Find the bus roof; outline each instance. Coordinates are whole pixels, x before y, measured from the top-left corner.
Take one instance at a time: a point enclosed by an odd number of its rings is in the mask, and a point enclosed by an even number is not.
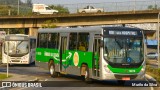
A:
[[[30,38],[37,38],[34,36],[32,36],[24,34],[8,34],[10,35],[7,34],[6,36],[26,36]]]
[[[21,34],[8,34],[5,36],[25,36],[29,37],[29,35]]]
[[[138,28],[124,27],[118,27],[120,26],[116,27],[103,27],[97,26],[93,26],[91,27],[85,27],[71,28],[43,28],[45,29],[42,28],[38,30],[38,33],[47,33],[62,32],[101,32],[103,30],[135,30],[133,31],[138,30],[143,30]]]
[[[51,32],[49,33],[56,32],[99,32],[103,29],[99,27],[79,27],[77,28],[47,28],[43,29],[43,28],[38,30],[38,33],[44,33]]]
[[[30,39],[28,38],[35,39],[37,38],[35,36],[31,36],[23,34],[10,34],[5,36],[5,40],[13,39],[9,37],[28,37],[26,38]]]
[[[132,27],[103,27],[104,30],[125,30],[123,31],[128,30],[126,31],[130,30],[137,31],[142,31],[143,29]]]

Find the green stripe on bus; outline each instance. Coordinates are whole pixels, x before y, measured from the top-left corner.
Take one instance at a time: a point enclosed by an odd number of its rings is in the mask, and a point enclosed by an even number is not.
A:
[[[142,66],[141,66],[138,68],[114,68],[109,65],[108,64],[108,68],[114,73],[128,74],[134,74],[139,73],[142,68]]]
[[[81,67],[82,63],[83,63],[87,64],[89,68],[92,68],[92,62],[93,52],[87,52],[72,50],[66,50],[62,55],[62,64],[64,65],[61,65],[65,68],[67,68],[69,66],[74,66]],[[50,59],[53,59],[54,61],[54,63],[58,63],[59,65],[60,61],[60,57],[59,52],[61,52],[57,49],[48,49],[40,48],[36,48],[36,60],[38,61],[45,62],[49,62]]]

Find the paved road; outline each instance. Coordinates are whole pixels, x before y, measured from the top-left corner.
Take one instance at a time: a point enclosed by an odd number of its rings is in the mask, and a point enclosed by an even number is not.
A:
[[[38,67],[36,67],[33,65],[27,66],[29,65],[15,65],[11,67],[9,67],[9,72],[14,74],[33,76],[36,78],[37,78],[41,81],[64,81],[62,82],[51,82],[54,83],[58,86],[50,88],[49,87],[37,88],[13,88],[9,90],[18,90],[16,89],[23,90],[52,90],[50,89],[55,90],[53,89],[58,90],[75,90],[73,89],[80,90],[90,90],[88,89],[95,90],[106,90],[106,87],[109,90],[120,90],[118,89],[125,90],[135,90],[133,89],[142,90],[153,90],[153,88],[151,87],[124,87],[124,86],[119,84],[119,83],[116,82],[118,81],[95,81],[91,84],[88,84],[83,81],[80,77],[68,75],[67,76],[63,76],[56,78],[51,78],[49,75],[48,70],[43,69]],[[6,66],[4,65],[0,65],[0,72],[6,72]],[[124,84],[126,85],[130,84],[133,82],[129,82],[129,81]],[[71,84],[76,87],[71,87],[70,88]],[[78,86],[80,87],[77,87],[77,85],[78,83],[79,84]],[[16,77],[15,81],[17,79]],[[71,82],[72,80],[74,82]],[[23,78],[25,78],[24,76]],[[69,80],[70,82],[68,82]],[[76,82],[77,81],[79,82]],[[60,86],[62,87],[59,87]]]
[[[154,68],[158,68],[158,61],[154,59],[151,59],[147,60],[148,64],[152,67]]]

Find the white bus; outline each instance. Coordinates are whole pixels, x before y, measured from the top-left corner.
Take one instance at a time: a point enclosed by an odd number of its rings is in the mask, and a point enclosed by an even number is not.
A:
[[[7,59],[8,59],[8,63],[11,64],[29,64],[34,62],[35,61],[34,59],[35,55],[34,52],[35,54],[36,41],[36,37],[28,36],[30,35],[18,34],[9,34],[11,35],[6,35],[4,41],[2,48],[2,63],[7,63]]]

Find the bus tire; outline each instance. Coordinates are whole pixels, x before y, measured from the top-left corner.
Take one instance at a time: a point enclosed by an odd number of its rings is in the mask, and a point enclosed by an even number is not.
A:
[[[58,77],[58,74],[55,70],[55,66],[53,61],[52,59],[49,63],[49,70],[51,77],[56,78],[54,77]]]
[[[10,64],[9,62],[8,66],[12,67],[13,65],[14,64]]]
[[[84,79],[86,83],[92,83],[92,78],[91,80],[89,73],[89,69],[87,65],[85,68],[85,72]]]

